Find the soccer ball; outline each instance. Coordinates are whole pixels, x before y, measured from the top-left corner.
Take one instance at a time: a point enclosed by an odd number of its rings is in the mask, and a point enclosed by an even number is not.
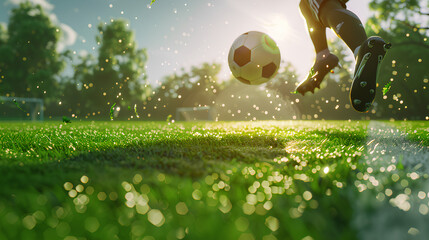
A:
[[[230,49],[228,57],[228,61],[230,69],[235,78],[246,84],[253,85],[258,85],[266,82],[276,75],[279,67],[281,58],[279,49],[274,40],[264,33],[256,31],[250,31],[239,36],[233,43]]]

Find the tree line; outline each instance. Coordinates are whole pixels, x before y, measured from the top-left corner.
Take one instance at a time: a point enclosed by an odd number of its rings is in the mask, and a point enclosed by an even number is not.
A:
[[[216,110],[214,117],[218,120],[312,119],[372,119],[376,118],[415,119],[429,119],[429,69],[427,63],[429,59],[428,29],[429,18],[422,1],[374,0],[369,5],[375,15],[366,22],[367,35],[379,35],[394,45],[382,63],[378,85],[378,94],[373,109],[367,114],[355,113],[350,105],[349,92],[352,79],[354,60],[349,58],[349,51],[340,40],[330,41],[330,48],[341,60],[344,68],[329,76],[323,83],[322,88],[312,95],[301,96],[293,93],[296,86],[305,76],[298,76],[295,68],[291,62],[282,62],[278,75],[263,86],[247,86],[234,79],[219,79],[221,64],[206,62],[164,77],[158,85],[154,86],[148,83],[145,67],[149,57],[146,49],[137,47],[133,31],[129,28],[126,20],[118,19],[98,24],[98,33],[95,37],[98,47],[98,55],[77,56],[69,51],[58,52],[57,48],[61,33],[60,28],[52,23],[43,8],[28,2],[22,3],[12,11],[7,27],[0,26],[0,96],[43,98],[46,104],[45,115],[52,117],[64,116],[80,119],[109,119],[109,114],[115,113],[115,118],[122,119],[156,120],[175,119],[176,108],[209,106]],[[14,106],[1,103],[1,116],[6,115]],[[74,70],[72,76],[66,76],[63,71],[68,67]],[[390,87],[384,95],[382,89]]]

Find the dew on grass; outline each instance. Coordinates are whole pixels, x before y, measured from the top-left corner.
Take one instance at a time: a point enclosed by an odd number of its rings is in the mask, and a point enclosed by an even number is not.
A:
[[[152,209],[147,213],[148,219],[148,221],[154,225],[155,226],[160,227],[165,223],[165,219],[164,216],[160,210],[156,209]]]
[[[83,184],[84,184],[88,183],[89,179],[86,175],[83,175],[80,180]]]
[[[186,203],[182,202],[180,202],[176,204],[176,210],[177,214],[182,215],[186,215],[188,212],[189,211],[187,206]]]
[[[31,230],[35,227],[37,223],[36,219],[32,216],[30,215],[28,215],[22,219],[23,226],[29,230]]]
[[[391,205],[396,207],[404,211],[409,211],[411,207],[411,205],[409,201],[410,199],[408,195],[404,194],[400,194],[394,198],[391,198],[389,201]]]
[[[303,197],[306,201],[310,201],[312,197],[312,193],[310,191],[306,191],[303,193]]]
[[[148,204],[143,201],[139,202],[138,202],[136,206],[136,211],[138,214],[145,215],[149,210],[150,209]]]
[[[64,183],[64,189],[68,191],[69,191],[73,188],[73,184],[69,182],[65,182],[67,183]]]
[[[296,144],[294,148],[283,151],[283,155],[268,157],[267,164],[257,163],[234,163],[235,170],[231,169],[226,173],[219,172],[203,175],[201,179],[183,184],[178,194],[173,197],[164,196],[163,193],[171,192],[170,187],[176,189],[175,181],[169,173],[163,172],[164,177],[157,172],[152,175],[141,172],[137,174],[130,175],[129,179],[124,180],[128,185],[119,185],[120,190],[104,189],[105,193],[104,199],[110,199],[110,192],[114,191],[121,195],[117,200],[123,208],[133,211],[136,215],[132,220],[138,222],[139,216],[145,218],[152,209],[159,209],[170,225],[170,217],[176,213],[185,219],[193,219],[190,212],[215,210],[217,214],[227,214],[234,219],[251,215],[256,219],[269,217],[279,210],[279,198],[289,206],[282,210],[291,217],[306,219],[304,212],[324,206],[325,202],[318,192],[312,189],[300,188],[317,182],[318,177],[323,175],[325,166],[329,166],[329,176],[322,180],[321,191],[334,200],[340,183],[344,185],[347,173],[341,172],[338,166],[343,165],[349,167],[354,164],[359,156],[360,146],[338,145],[330,146],[325,133],[317,133],[312,131],[307,127],[299,127],[295,130],[284,130],[278,131],[274,128],[255,129],[258,124],[245,126],[238,124],[234,127],[198,126],[191,131],[188,127],[181,129],[183,125],[174,128],[177,134],[167,133],[171,127],[162,127],[143,131],[137,126],[130,127],[118,126],[105,131],[97,127],[92,131],[86,131],[81,135],[85,137],[85,144],[79,144],[85,152],[89,150],[94,151],[94,147],[102,149],[102,142],[109,138],[119,146],[125,146],[130,143],[140,142],[134,138],[152,139],[167,136],[173,140],[181,134],[186,137],[198,131],[203,137],[199,140],[216,139],[220,136],[220,141],[227,141],[231,134],[240,134],[246,136],[252,136],[255,141],[260,137],[275,135],[275,142],[285,139],[295,139],[300,145]],[[91,197],[87,192],[90,186],[81,181],[77,182],[70,181],[71,186],[67,192],[74,188],[78,195],[72,201],[77,203],[84,202],[84,197],[80,197],[81,193],[86,193],[92,202],[86,205],[88,210],[92,207],[99,190]],[[373,167],[371,171],[365,168],[359,181],[368,190],[377,179],[379,185],[385,183],[374,175],[378,168]],[[378,200],[389,201],[388,191],[382,188],[383,195],[379,194],[375,195]],[[284,150],[283,146],[276,147],[272,142],[263,145],[270,151],[274,151],[279,148]],[[410,190],[414,180],[418,181],[422,177],[413,179],[412,172],[406,177]],[[186,203],[188,214],[180,215],[177,208]],[[402,189],[389,195],[395,199],[398,193],[407,195],[408,190]],[[202,201],[187,201],[198,191]],[[252,204],[247,203],[246,194],[254,194]],[[90,140],[97,136],[99,143],[86,143],[86,139]],[[63,146],[67,148],[69,144],[60,145],[54,140],[52,148]],[[275,163],[273,159],[281,159],[284,155],[288,160]],[[398,185],[402,186],[401,181],[405,176],[398,176]],[[411,191],[411,194],[420,197],[422,193]],[[322,184],[329,184],[330,192],[325,189]],[[331,175],[340,178],[335,180],[327,179]],[[79,184],[85,187],[83,191],[78,191]],[[66,136],[71,130],[66,126],[62,126],[62,130],[67,127]],[[425,212],[424,207],[417,205],[418,209],[422,209],[420,213]],[[228,185],[232,185],[230,193],[226,191]],[[243,195],[237,193],[237,189],[243,189]],[[73,134],[79,133],[84,129],[76,130]],[[83,211],[83,207],[71,211]],[[100,221],[100,229],[106,226]],[[91,177],[91,184],[94,184],[95,179]],[[214,131],[218,128],[222,128],[221,132]],[[38,147],[33,147],[33,151],[38,151]],[[108,201],[99,204],[112,204]],[[322,142],[319,147],[313,145]],[[390,165],[393,172],[395,165]],[[300,167],[295,171],[295,165]],[[338,157],[337,153],[344,153]],[[145,156],[148,161],[151,157]],[[75,147],[78,152],[80,147]],[[73,183],[77,183],[75,189]],[[215,143],[210,140],[209,144]],[[377,192],[381,190],[374,188]],[[162,226],[166,228],[165,222]],[[150,208],[148,204],[150,199]]]
[[[268,216],[265,221],[265,225],[272,231],[274,232],[278,230],[280,226],[280,222],[279,221],[276,217],[270,216]]]
[[[84,186],[80,184],[75,187],[77,188],[75,188],[78,193],[79,193],[83,192],[84,188]]]
[[[428,215],[429,211],[429,207],[425,204],[420,204],[419,209],[419,213],[423,215]]]
[[[92,233],[96,232],[99,229],[100,225],[100,224],[97,218],[93,217],[88,217],[85,221],[84,223],[85,229]]]
[[[102,201],[106,200],[107,196],[105,192],[100,192],[97,194],[97,198],[101,201]]]
[[[77,196],[77,191],[75,189],[71,189],[68,193],[69,197],[74,198]]]
[[[323,171],[326,175],[330,170],[329,167],[325,167],[323,170]]]
[[[247,215],[252,215],[255,211],[255,206],[247,203],[247,202],[243,204],[242,207],[243,213]]]

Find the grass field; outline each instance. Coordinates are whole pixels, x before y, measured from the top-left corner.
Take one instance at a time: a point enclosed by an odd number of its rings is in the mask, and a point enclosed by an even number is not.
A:
[[[368,130],[370,122],[324,121],[188,123],[146,122],[75,122],[67,124],[57,122],[35,123],[0,123],[0,239],[263,239],[356,239],[364,237],[362,230],[371,228],[363,223],[378,217],[382,207],[393,213],[404,214],[411,218],[427,220],[429,209],[428,168],[411,168],[401,156],[394,156],[386,165],[374,167],[366,159],[373,159],[379,141],[388,141],[390,136],[371,139]],[[429,151],[429,122],[411,122],[391,123],[387,122],[383,125],[397,128],[410,143],[414,143],[424,151]],[[406,225],[403,234],[410,239],[421,239],[424,229]]]

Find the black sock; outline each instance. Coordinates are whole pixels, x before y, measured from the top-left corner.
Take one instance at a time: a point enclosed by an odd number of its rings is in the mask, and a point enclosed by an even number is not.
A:
[[[367,38],[365,30],[359,18],[352,12],[348,10],[337,0],[326,0],[321,7],[319,17],[323,25],[330,28],[334,30],[339,37],[348,45],[352,52],[364,42]]]

